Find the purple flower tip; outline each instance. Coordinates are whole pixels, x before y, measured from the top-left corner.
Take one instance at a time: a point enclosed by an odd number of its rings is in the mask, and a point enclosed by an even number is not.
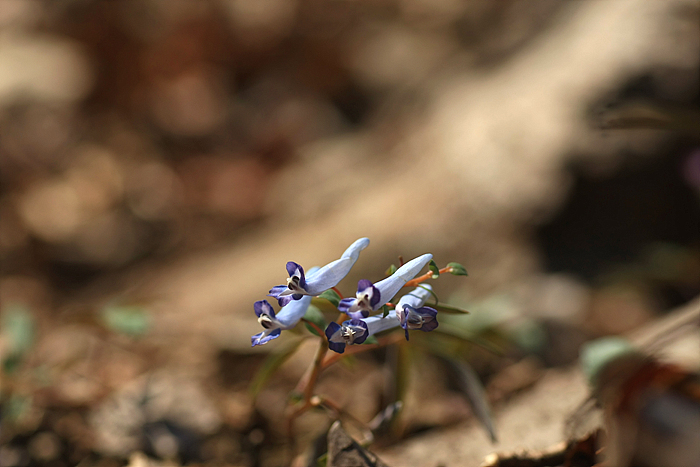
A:
[[[265,331],[255,335],[251,337],[251,346],[253,347],[257,345],[262,345],[280,336],[282,330],[278,328],[271,331]]]

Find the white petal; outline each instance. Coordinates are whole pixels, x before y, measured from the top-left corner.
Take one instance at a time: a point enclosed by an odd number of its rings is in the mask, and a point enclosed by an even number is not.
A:
[[[340,259],[334,261],[324,266],[314,273],[310,271],[307,275],[306,280],[306,289],[310,295],[317,295],[337,285],[348,273],[357,260],[361,251],[369,245],[369,238],[361,238],[354,242],[343,254]]]
[[[364,320],[368,327],[369,335],[372,335],[394,327],[398,327],[400,323],[394,310],[391,310],[386,317],[382,317],[382,315],[377,315],[364,319]]]
[[[389,301],[395,296],[405,283],[412,279],[429,263],[432,258],[432,254],[425,254],[406,263],[402,266],[391,276],[375,284],[376,287],[380,290],[381,296],[380,302],[374,307],[374,311],[378,309],[384,304]]]
[[[295,326],[305,314],[312,300],[312,296],[308,295],[304,295],[300,300],[293,300],[288,304],[280,309],[276,316],[276,320],[280,325],[280,329],[289,329]]]
[[[399,312],[403,310],[403,305],[408,305],[414,308],[418,308],[422,307],[431,296],[430,290],[433,288],[428,284],[421,284],[408,294],[405,295],[400,298],[395,309]]]

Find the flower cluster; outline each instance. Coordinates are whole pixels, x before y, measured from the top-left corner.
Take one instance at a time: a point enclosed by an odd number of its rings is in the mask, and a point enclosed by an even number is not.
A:
[[[436,309],[424,306],[433,293],[430,285],[420,285],[399,300],[395,307],[389,303],[405,285],[414,278],[430,262],[434,267],[431,254],[424,254],[407,262],[397,269],[388,277],[375,283],[365,279],[359,281],[355,297],[341,299],[336,308],[350,318],[342,323],[332,322],[324,330],[330,349],[341,354],[347,345],[360,344],[370,336],[392,328],[404,328],[408,340],[408,330],[431,331],[438,326]],[[360,252],[369,245],[369,239],[361,238],[356,241],[336,260],[320,268],[311,268],[306,274],[302,266],[294,262],[287,262],[286,268],[289,275],[285,285],[274,286],[268,294],[277,300],[281,308],[277,315],[267,299],[255,302],[254,310],[264,331],[251,337],[252,346],[261,345],[280,336],[282,330],[291,329],[304,317],[314,296],[318,296],[335,287],[348,273],[359,257]],[[383,308],[384,313],[369,315]],[[384,308],[390,304],[394,309]]]

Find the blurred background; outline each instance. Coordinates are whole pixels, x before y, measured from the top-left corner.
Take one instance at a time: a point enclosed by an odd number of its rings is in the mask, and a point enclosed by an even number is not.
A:
[[[283,465],[282,419],[287,398],[314,353],[315,345],[307,341],[253,401],[247,387],[268,353],[284,346],[287,336],[251,350],[250,335],[260,332],[251,304],[285,279],[285,262],[326,265],[360,236],[372,241],[340,288],[347,296],[359,278],[380,279],[389,265],[431,251],[440,267],[453,260],[467,267],[469,278],[445,277],[434,284],[440,299],[471,310],[471,315],[445,318],[445,325],[497,343],[508,351],[497,356],[470,346],[469,359],[495,405],[534,383],[548,369],[575,364],[580,344],[592,337],[629,332],[700,294],[700,7],[697,1],[409,0],[0,0],[0,251],[1,465],[123,465],[137,450],[159,460],[240,465]],[[415,359],[400,437],[468,421],[472,410],[443,371],[427,357]],[[325,373],[318,389],[365,422],[386,403],[387,353],[379,351]],[[300,419],[300,430],[312,438],[327,427],[330,419],[319,411]]]

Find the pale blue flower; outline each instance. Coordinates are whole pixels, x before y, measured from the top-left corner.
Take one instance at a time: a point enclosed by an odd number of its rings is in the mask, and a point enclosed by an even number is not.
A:
[[[400,324],[395,311],[391,310],[385,318],[380,315],[371,316],[367,318],[347,320],[340,325],[332,321],[324,331],[329,341],[329,348],[338,353],[343,353],[346,345],[350,345],[363,343],[368,337],[377,333],[396,327]]]
[[[432,258],[432,254],[424,254],[408,262],[395,271],[391,276],[374,284],[365,279],[359,281],[356,298],[347,298],[340,301],[338,308],[341,312],[344,312],[352,318],[358,318],[367,317],[371,311],[375,311],[391,300],[406,283],[413,278],[429,263]]]
[[[293,328],[305,314],[311,302],[312,296],[305,296],[299,300],[293,301],[280,309],[279,313],[275,314],[274,310],[267,300],[263,300],[255,302],[254,307],[255,312],[258,317],[258,322],[266,329],[262,332],[251,337],[252,346],[261,345],[266,343],[280,336],[281,331]]]
[[[395,312],[401,326],[405,331],[406,340],[409,339],[408,330],[420,330],[426,332],[431,331],[438,327],[437,314],[437,310],[432,308],[423,306],[431,296],[432,287],[428,284],[423,284],[411,292],[401,297],[395,308]]]
[[[280,336],[281,331],[293,328],[304,316],[311,302],[312,296],[307,295],[282,307],[276,315],[274,309],[267,300],[258,301],[254,303],[254,310],[259,322],[265,330],[262,332],[251,337],[252,346],[261,345],[266,343]],[[315,267],[309,271],[311,275],[316,272],[319,268]]]
[[[285,306],[292,300],[300,300],[304,295],[316,296],[337,285],[348,273],[357,260],[361,251],[369,245],[369,238],[360,238],[351,245],[343,254],[340,259],[334,261],[313,272],[309,272],[308,277],[305,276],[303,267],[294,262],[287,262],[286,267],[289,277],[286,285],[275,286],[269,291],[269,295],[277,299],[280,306]]]

